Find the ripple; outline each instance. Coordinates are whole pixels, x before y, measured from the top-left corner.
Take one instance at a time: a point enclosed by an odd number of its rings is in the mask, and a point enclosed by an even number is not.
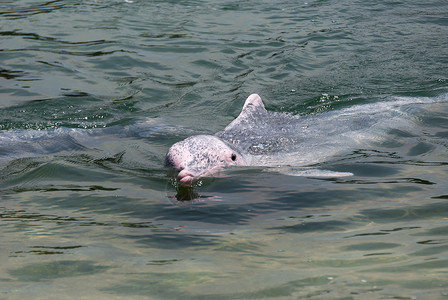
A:
[[[68,4],[63,1],[59,0],[49,1],[44,3],[36,4],[31,4],[27,6],[22,6],[16,5],[8,8],[0,12],[0,15],[2,15],[6,18],[12,20],[27,18],[34,15],[53,13],[54,12],[60,10],[69,6]]]
[[[83,41],[67,41],[52,37],[43,36],[36,33],[28,32],[22,32],[18,30],[12,31],[0,31],[0,36],[22,37],[25,39],[37,40],[40,41],[58,44],[76,45],[83,46],[94,46],[107,44],[116,43],[117,42],[103,40]],[[21,49],[17,49],[14,51],[21,51]],[[2,49],[0,51],[6,51],[8,50]]]
[[[58,261],[40,263],[35,263],[27,264],[17,269],[9,270],[10,275],[20,280],[37,282],[51,280],[59,278],[70,277],[101,273],[107,271],[109,267],[99,265],[92,261],[86,260],[60,260]]]

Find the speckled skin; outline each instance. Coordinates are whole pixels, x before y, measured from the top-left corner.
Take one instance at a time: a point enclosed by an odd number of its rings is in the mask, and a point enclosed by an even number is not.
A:
[[[244,166],[248,164],[245,158],[230,144],[216,136],[206,135],[199,135],[190,137],[171,146],[166,155],[165,164],[168,167],[173,167],[180,170],[177,177],[178,181],[181,185],[191,185],[194,180],[201,177],[213,175],[223,168],[229,166]],[[246,113],[253,109],[261,108],[264,109],[263,103],[259,95],[253,94],[248,97],[238,118],[226,127],[226,129],[238,126],[241,121],[244,117]]]
[[[244,165],[246,164],[242,156],[238,152],[231,148],[224,142],[215,136],[207,135],[200,135],[190,137],[173,145],[169,150],[166,156],[165,165],[170,167],[174,167],[180,170],[177,178],[181,185],[191,185],[194,179],[214,174],[222,168],[227,166],[238,165]]]

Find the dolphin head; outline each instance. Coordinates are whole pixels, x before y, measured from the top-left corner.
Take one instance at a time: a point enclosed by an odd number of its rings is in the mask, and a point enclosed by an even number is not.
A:
[[[246,165],[242,155],[236,151],[216,136],[206,135],[198,135],[192,136],[182,141],[176,143],[171,146],[168,151],[165,158],[165,166],[169,167],[173,167],[180,170],[177,177],[178,181],[181,185],[191,185],[193,181],[201,177],[212,176],[226,166]]]

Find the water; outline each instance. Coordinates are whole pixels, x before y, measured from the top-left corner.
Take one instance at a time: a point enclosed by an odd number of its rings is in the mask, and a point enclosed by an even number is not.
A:
[[[287,299],[446,299],[448,294],[448,262],[447,111],[448,4],[444,1],[245,1],[88,1],[21,1],[1,1],[0,18],[1,49],[0,100],[1,173],[0,178],[0,299],[52,299],[69,298],[122,299],[247,299],[264,298]],[[412,114],[412,128],[386,128],[385,139],[369,148],[358,148],[319,165],[326,169],[356,174],[350,177],[321,179],[283,175],[254,167],[231,170],[228,177],[202,180],[194,201],[179,202],[169,174],[162,168],[164,155],[171,144],[193,134],[213,134],[227,126],[238,114],[246,97],[255,91],[263,97],[268,110],[306,116],[338,112],[356,105],[384,103],[401,99],[407,102],[436,102]]]

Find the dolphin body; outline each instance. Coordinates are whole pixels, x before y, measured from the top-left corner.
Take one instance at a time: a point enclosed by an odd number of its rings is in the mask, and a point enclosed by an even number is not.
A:
[[[179,184],[186,186],[191,185],[196,179],[214,175],[222,169],[229,166],[265,166],[270,167],[305,166],[320,162],[342,150],[342,145],[356,145],[361,130],[371,126],[375,118],[368,113],[359,114],[360,111],[350,113],[350,109],[338,114],[329,113],[324,117],[319,118],[314,116],[303,117],[267,111],[259,95],[253,94],[246,99],[240,115],[222,131],[214,135],[202,135],[192,136],[171,146],[168,151],[165,158],[165,166],[175,168],[179,170],[177,177]],[[327,172],[326,175],[333,176],[345,176],[354,174],[343,172]],[[310,175],[309,171],[292,174],[295,175]],[[322,133],[328,138],[322,140]],[[335,126],[335,118],[339,125]]]
[[[398,130],[412,134],[415,129],[415,113],[420,110],[419,105],[437,101],[437,99],[423,98],[397,98],[391,101],[351,106],[343,109],[305,116],[297,116],[285,113],[267,111],[259,95],[253,93],[246,100],[239,116],[221,131],[213,135],[202,135],[192,136],[171,146],[165,156],[165,166],[179,169],[177,180],[181,186],[190,186],[197,178],[215,176],[224,168],[234,166],[250,166],[269,167],[282,173],[297,176],[330,177],[352,176],[351,172],[336,172],[316,169],[315,165],[333,159],[336,155],[347,154],[358,149],[365,149],[385,142],[389,132]]]
[[[106,144],[112,142],[120,143],[120,139],[137,140],[150,139],[173,134],[178,132],[183,129],[178,127],[170,126],[157,119],[149,119],[129,125],[124,126],[114,125],[110,127],[85,129],[83,128],[76,128],[60,127],[40,130],[34,129],[22,129],[0,130],[0,168],[17,159],[37,157],[42,157],[50,155],[71,155],[76,152],[90,150],[104,152],[104,155],[109,155],[109,148]],[[126,151],[125,147],[122,151]]]
[[[369,104],[357,105],[337,110],[303,116],[267,111],[259,95],[253,94],[248,97],[239,116],[221,131],[213,135],[202,135],[192,136],[171,146],[165,157],[165,165],[179,170],[177,178],[181,186],[191,186],[194,181],[202,177],[217,176],[223,168],[234,166],[246,166],[267,167],[272,170],[294,176],[333,177],[352,175],[352,173],[322,170],[323,162],[330,162],[342,154],[350,154],[353,150],[382,148],[384,142],[396,142],[395,132],[403,132],[405,136],[416,137],[423,136],[418,126],[420,113],[431,103],[448,101],[447,94],[434,98],[398,98]],[[104,128],[83,129],[62,127],[44,130],[26,130],[14,129],[0,132],[0,166],[18,158],[45,156],[49,154],[59,154],[70,155],[75,151],[96,150],[109,152],[109,143],[119,137],[138,140],[174,134],[178,132],[179,128],[162,123],[157,119],[148,119],[144,121],[122,127],[118,125]]]

